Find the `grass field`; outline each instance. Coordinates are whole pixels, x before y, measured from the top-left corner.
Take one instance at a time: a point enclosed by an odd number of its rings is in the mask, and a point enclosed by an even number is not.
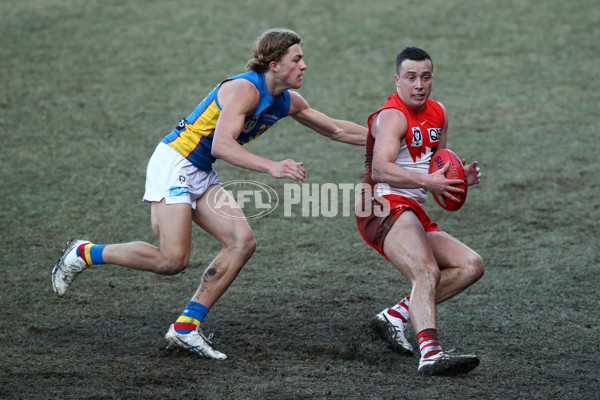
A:
[[[5,0],[0,3],[0,245],[0,399],[600,399],[600,302],[599,195],[600,83],[600,8],[595,0],[524,0],[340,1],[143,1]],[[399,358],[371,335],[368,324],[373,315],[408,294],[409,283],[361,240],[352,217],[318,218],[299,215],[284,217],[282,209],[251,222],[259,248],[224,297],[213,307],[203,327],[215,335],[215,346],[230,356],[222,363],[164,350],[163,335],[193,294],[205,267],[220,248],[209,236],[195,229],[190,269],[178,276],[164,277],[108,265],[85,271],[62,300],[51,291],[50,272],[66,240],[79,236],[100,243],[142,240],[157,244],[150,228],[149,206],[142,203],[146,163],[158,141],[221,80],[242,71],[256,35],[276,25],[294,29],[301,35],[308,68],[300,93],[319,111],[363,124],[393,90],[394,56],[408,44],[426,48],[434,59],[436,75],[432,97],[445,104],[450,118],[449,147],[465,158],[480,160],[484,182],[471,190],[465,206],[456,213],[443,212],[431,199],[425,206],[437,224],[482,254],[487,274],[464,293],[437,307],[442,345],[478,355],[482,364],[469,375],[452,378],[425,378],[416,374],[418,359]],[[291,120],[278,123],[266,136],[249,144],[248,149],[271,159],[304,161],[310,183],[358,183],[362,177],[363,149],[324,140]],[[217,162],[216,167],[223,182],[242,179],[264,182],[282,194],[286,182]]]

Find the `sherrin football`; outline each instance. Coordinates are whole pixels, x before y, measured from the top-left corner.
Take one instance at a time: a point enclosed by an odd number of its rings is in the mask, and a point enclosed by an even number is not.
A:
[[[454,185],[464,190],[463,194],[456,193],[452,193],[452,196],[459,199],[459,202],[433,194],[435,201],[444,209],[450,211],[455,211],[461,208],[465,201],[467,196],[467,180],[463,165],[460,159],[455,153],[448,149],[442,149],[435,152],[432,157],[429,167],[429,173],[435,172],[441,169],[450,161],[450,166],[445,173],[446,178],[451,179],[458,179],[463,180],[464,184]]]

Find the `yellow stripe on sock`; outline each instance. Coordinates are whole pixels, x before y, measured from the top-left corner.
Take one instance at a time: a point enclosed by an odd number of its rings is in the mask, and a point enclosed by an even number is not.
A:
[[[92,264],[91,259],[91,249],[93,245],[93,244],[90,243],[85,245],[84,249],[86,264],[88,264],[88,266]]]
[[[199,326],[201,325],[201,322],[198,320],[197,319],[181,315],[177,320],[176,322],[179,323],[192,323]]]

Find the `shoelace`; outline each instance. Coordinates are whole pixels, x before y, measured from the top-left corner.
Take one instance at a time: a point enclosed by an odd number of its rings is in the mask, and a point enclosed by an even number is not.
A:
[[[387,323],[388,328],[390,331],[392,333],[396,335],[400,332],[402,332],[402,330],[391,322],[389,318],[386,318],[388,317],[384,315],[384,317]],[[406,331],[404,330],[403,330],[404,332]],[[406,337],[406,334],[405,335]]]
[[[203,329],[198,328],[197,331],[200,336],[209,344],[212,344],[211,340],[213,337],[214,336],[213,333],[210,333],[207,338],[207,336],[205,336],[202,330]]]

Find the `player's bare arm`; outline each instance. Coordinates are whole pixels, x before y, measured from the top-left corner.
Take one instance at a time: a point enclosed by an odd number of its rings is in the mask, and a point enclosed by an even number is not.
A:
[[[295,92],[290,92],[291,103],[289,115],[300,123],[321,134],[333,140],[354,145],[364,146],[366,142],[366,138],[368,130],[364,127],[348,121],[333,119],[322,113],[310,107],[307,101],[299,94]]]
[[[236,141],[242,131],[246,116],[250,115],[258,104],[259,98],[258,89],[250,82],[242,79],[225,82],[219,90],[218,98],[222,108],[215,130],[212,149],[212,155],[229,163],[239,167],[259,172],[267,173],[276,178],[287,178],[297,181],[305,181],[305,171],[301,164],[289,159],[277,162],[256,155],[246,149]]]
[[[462,190],[451,185],[463,183],[462,181],[447,179],[444,174],[450,165],[446,165],[443,169],[431,174],[424,174],[412,172],[395,164],[396,157],[399,152],[402,139],[405,137],[408,123],[403,113],[394,109],[385,109],[378,114],[372,124],[372,133],[375,138],[373,153],[372,177],[375,181],[385,183],[398,188],[424,188],[432,193],[449,196],[449,192],[462,193]],[[445,140],[439,142],[445,146]]]

